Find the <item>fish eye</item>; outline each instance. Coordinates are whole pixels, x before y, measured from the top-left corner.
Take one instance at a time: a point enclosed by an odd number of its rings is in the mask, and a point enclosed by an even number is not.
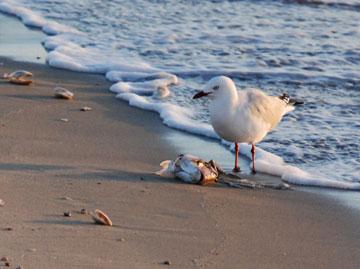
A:
[[[219,85],[215,86],[214,85],[213,90],[218,90],[219,89]]]

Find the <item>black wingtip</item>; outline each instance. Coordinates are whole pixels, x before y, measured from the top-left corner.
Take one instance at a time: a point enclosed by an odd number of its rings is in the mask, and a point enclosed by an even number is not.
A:
[[[293,106],[299,105],[303,105],[305,103],[302,100],[292,99],[290,97],[287,93],[283,93],[280,97],[279,95],[279,99],[283,100],[285,103]]]
[[[287,93],[283,93],[282,95],[278,97],[278,98],[282,100],[286,103],[288,104],[290,100],[290,98],[288,94]]]

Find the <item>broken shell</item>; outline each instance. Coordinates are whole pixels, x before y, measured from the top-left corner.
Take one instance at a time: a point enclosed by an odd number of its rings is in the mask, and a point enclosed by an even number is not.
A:
[[[17,79],[24,78],[22,79],[31,77],[34,75],[30,72],[25,70],[17,70],[9,74],[5,73],[3,76],[4,79],[9,79],[13,78]]]
[[[90,107],[84,106],[86,107],[82,107],[81,110],[82,111],[90,111],[93,109]]]
[[[66,118],[61,118],[60,121],[64,122],[68,122],[69,120]]]
[[[105,213],[98,209],[97,210],[96,208],[95,213],[96,214],[90,213],[92,217],[96,224],[100,224],[104,225],[111,226],[113,225],[111,220],[110,219]]]
[[[33,82],[32,80],[28,80],[21,78],[10,78],[9,81],[10,83],[20,85],[29,85]]]
[[[69,100],[73,99],[74,95],[73,93],[66,89],[61,87],[56,87],[55,86],[54,91],[55,98],[67,99]]]

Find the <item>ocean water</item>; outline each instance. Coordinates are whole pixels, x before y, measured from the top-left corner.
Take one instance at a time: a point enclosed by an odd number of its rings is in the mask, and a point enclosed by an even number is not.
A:
[[[52,66],[83,72],[101,73],[114,83],[110,90],[114,92],[116,97],[128,101],[130,105],[158,112],[164,123],[171,127],[213,138],[219,139],[210,126],[206,100],[192,100],[193,94],[215,75],[227,75],[234,80],[239,90],[249,87],[258,87],[270,94],[279,95],[285,92],[304,101],[305,105],[286,116],[277,128],[258,144],[258,171],[280,176],[286,181],[299,184],[360,190],[360,3],[356,1],[326,0],[312,1],[308,0],[218,1],[184,0],[154,1],[136,0],[132,1],[80,0],[0,0],[0,11],[17,16],[28,26],[39,28],[49,36],[42,43],[48,51],[47,63]],[[241,144],[240,152],[250,158],[250,146]],[[230,145],[222,141],[226,148]]]

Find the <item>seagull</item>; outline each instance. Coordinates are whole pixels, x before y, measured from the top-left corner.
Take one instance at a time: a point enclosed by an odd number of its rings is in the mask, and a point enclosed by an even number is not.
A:
[[[211,79],[206,85],[204,90],[197,93],[192,97],[195,99],[207,96],[212,100],[209,106],[210,114],[210,120],[214,130],[220,137],[235,144],[235,164],[232,172],[241,172],[238,165],[239,143],[247,143],[252,145],[251,151],[252,155],[252,172],[256,174],[255,165],[255,144],[263,140],[267,133],[275,128],[285,114],[293,110],[295,105],[302,104],[303,102],[292,100],[286,92],[280,96],[270,96],[258,89],[250,89],[238,91],[233,81],[229,78],[225,76],[218,76]]]

